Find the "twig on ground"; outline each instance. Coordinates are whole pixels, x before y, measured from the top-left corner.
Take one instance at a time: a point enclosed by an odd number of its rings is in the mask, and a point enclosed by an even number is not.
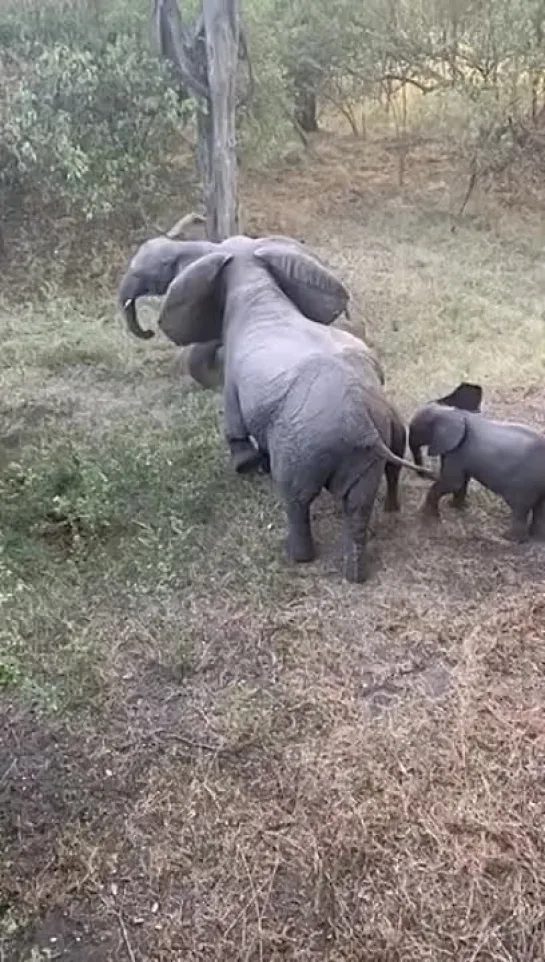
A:
[[[171,739],[179,742],[189,747],[212,753],[216,753],[222,750],[220,746],[214,746],[208,743],[195,740],[176,732],[171,732],[164,729],[155,729],[148,734],[151,736],[158,736]]]
[[[117,918],[122,935],[123,941],[125,945],[130,962],[137,962],[131,945],[126,927],[122,916],[119,911],[114,911]]]
[[[110,913],[116,917],[121,933],[122,937],[130,962],[136,962],[136,957],[134,953],[123,917],[120,911],[110,904],[104,896],[100,895],[100,899]]]
[[[0,777],[0,785],[2,785],[7,779],[16,764],[16,759],[13,759],[4,772]]]

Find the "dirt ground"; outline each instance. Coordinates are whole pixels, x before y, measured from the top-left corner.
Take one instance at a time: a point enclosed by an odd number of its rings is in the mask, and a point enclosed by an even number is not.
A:
[[[445,505],[438,530],[423,530],[416,515],[427,483],[405,473],[400,516],[382,514],[382,494],[373,519],[372,576],[364,586],[348,585],[338,575],[338,511],[324,495],[313,510],[320,556],[315,564],[291,570],[282,558],[283,517],[268,479],[233,480],[225,465],[216,398],[179,381],[175,353],[168,343],[134,344],[98,304],[87,313],[57,296],[48,307],[3,309],[0,424],[3,441],[2,641],[7,653],[0,690],[0,961],[117,962],[315,960],[334,962],[536,962],[545,958],[545,549],[535,545],[514,545],[501,538],[508,509],[473,483],[463,515]],[[400,188],[395,153],[386,142],[360,143],[323,134],[309,157],[268,175],[248,174],[243,188],[248,231],[302,236],[337,268],[354,292],[360,321],[383,359],[389,392],[407,418],[417,403],[452,389],[463,377],[483,383],[485,412],[545,427],[543,291],[545,282],[540,211],[500,196],[476,197],[455,233],[451,215],[465,186],[433,143],[414,147]],[[59,438],[75,449],[82,488],[76,513],[41,517],[42,495],[51,496]]]

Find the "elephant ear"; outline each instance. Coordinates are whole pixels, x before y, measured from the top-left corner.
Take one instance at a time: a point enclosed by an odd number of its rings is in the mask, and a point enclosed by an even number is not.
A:
[[[466,419],[463,412],[455,408],[448,409],[438,410],[434,419],[431,439],[428,450],[430,456],[443,456],[455,450],[461,443],[465,435],[467,427]]]
[[[322,264],[311,254],[303,250],[302,245],[290,242],[282,243],[272,240],[257,244],[253,255],[263,262],[279,287],[305,317],[321,324],[329,325],[345,311],[350,295],[345,287],[326,266]]]
[[[225,252],[215,251],[198,259],[183,269],[170,284],[159,315],[158,324],[167,337],[179,346],[212,341],[221,338],[224,306],[219,282],[223,270],[234,255]]]
[[[469,411],[474,412],[480,411],[481,407],[483,391],[480,385],[467,382],[461,382],[450,394],[437,400],[436,403]]]

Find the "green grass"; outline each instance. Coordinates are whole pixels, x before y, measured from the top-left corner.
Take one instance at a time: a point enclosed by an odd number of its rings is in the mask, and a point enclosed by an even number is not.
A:
[[[92,666],[102,658],[87,627],[101,608],[129,609],[147,596],[157,603],[217,575],[218,567],[225,563],[230,586],[249,593],[282,578],[276,558],[277,541],[267,533],[271,523],[280,521],[279,506],[266,479],[235,480],[228,467],[216,395],[161,386],[162,416],[157,420],[153,390],[157,383],[157,366],[148,384],[147,359],[141,352],[138,365],[124,358],[123,335],[80,315],[68,300],[49,305],[47,315],[27,308],[18,322],[4,313],[7,353],[3,357],[7,386],[1,419],[8,439],[12,420],[19,426],[14,442],[5,446],[0,488],[1,637],[0,684],[18,684],[34,694],[41,686],[55,696],[48,701],[62,707],[97,697],[100,681]],[[52,331],[68,331],[60,352],[51,340]],[[92,365],[92,381],[82,382],[80,366]],[[16,366],[27,373],[11,394]],[[248,530],[256,540],[250,553],[243,544]],[[48,405],[37,400],[47,384]],[[97,424],[97,406],[106,414]],[[114,413],[103,401],[112,398]],[[69,359],[76,373],[65,370]]]
[[[211,577],[223,561],[234,566],[231,581],[248,590],[253,581],[263,582],[260,566],[279,570],[260,536],[265,535],[269,518],[278,519],[278,507],[266,481],[258,479],[236,486],[229,472],[221,442],[214,399],[204,394],[187,397],[184,407],[162,430],[121,430],[103,434],[100,441],[73,433],[59,438],[59,429],[38,445],[25,446],[18,461],[12,461],[0,482],[0,511],[4,653],[5,664],[24,666],[34,680],[50,672],[52,664],[61,663],[64,681],[68,679],[69,698],[74,699],[74,673],[92,677],[93,641],[84,628],[94,610],[108,604],[121,609],[149,595],[156,603]],[[242,542],[249,529],[259,541],[250,558]],[[236,531],[229,523],[234,516],[238,518]]]

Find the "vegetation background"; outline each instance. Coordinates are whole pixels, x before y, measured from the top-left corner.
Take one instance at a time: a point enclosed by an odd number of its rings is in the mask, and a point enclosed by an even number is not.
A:
[[[291,571],[282,559],[283,516],[268,479],[234,480],[226,467],[217,395],[197,389],[180,376],[178,351],[159,337],[144,346],[129,338],[116,312],[115,285],[136,245],[199,206],[192,102],[152,49],[148,0],[0,0],[0,722],[0,959],[4,962],[143,960],[368,960],[372,962],[536,962],[545,958],[544,725],[545,613],[541,549],[502,542],[503,504],[474,486],[465,518],[448,511],[436,536],[421,532],[416,517],[424,482],[404,476],[401,516],[374,515],[373,577],[364,587],[344,584],[337,573],[338,518],[327,498],[316,507],[320,561]],[[545,427],[543,222],[545,157],[544,0],[246,0],[243,13],[255,81],[254,95],[238,110],[242,229],[252,233],[286,232],[306,239],[349,283],[358,309],[356,323],[382,354],[389,392],[407,418],[416,405],[468,378],[484,384],[486,411]]]

